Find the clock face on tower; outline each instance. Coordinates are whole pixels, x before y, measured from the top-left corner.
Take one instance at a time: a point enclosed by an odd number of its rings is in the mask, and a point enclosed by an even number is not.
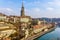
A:
[[[20,22],[29,22],[29,18],[22,18],[21,17]]]

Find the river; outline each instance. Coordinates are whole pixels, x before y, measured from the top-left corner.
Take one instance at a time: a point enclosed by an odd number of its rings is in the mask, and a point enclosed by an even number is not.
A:
[[[60,27],[57,26],[56,29],[40,37],[39,37],[36,39],[34,40],[60,40]]]

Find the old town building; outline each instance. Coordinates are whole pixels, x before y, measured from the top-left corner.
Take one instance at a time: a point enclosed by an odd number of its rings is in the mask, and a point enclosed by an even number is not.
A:
[[[7,21],[7,16],[4,14],[0,13],[0,21]]]

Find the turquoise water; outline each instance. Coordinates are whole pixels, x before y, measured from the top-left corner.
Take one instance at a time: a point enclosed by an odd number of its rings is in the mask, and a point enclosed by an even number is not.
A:
[[[60,28],[58,27],[56,27],[56,29],[42,36],[37,38],[36,40],[60,40]]]

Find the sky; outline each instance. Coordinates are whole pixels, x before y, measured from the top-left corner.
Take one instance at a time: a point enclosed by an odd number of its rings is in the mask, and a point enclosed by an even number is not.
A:
[[[60,18],[60,0],[23,0],[24,5],[25,9],[25,15],[32,16],[30,17],[37,18],[45,17],[52,18]],[[21,12],[22,2],[22,0],[0,0],[0,12],[4,13],[2,14],[11,15],[15,15],[20,16]]]

